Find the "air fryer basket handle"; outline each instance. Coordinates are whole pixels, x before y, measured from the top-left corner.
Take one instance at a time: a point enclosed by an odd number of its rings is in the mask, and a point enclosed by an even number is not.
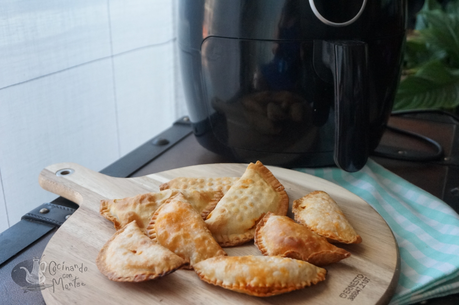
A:
[[[334,82],[335,126],[334,161],[340,168],[349,172],[354,172],[359,170],[366,164],[369,153],[369,116],[368,75],[367,71],[368,59],[367,47],[366,43],[358,41],[336,41],[331,43],[333,51],[333,64],[330,66],[334,77]]]

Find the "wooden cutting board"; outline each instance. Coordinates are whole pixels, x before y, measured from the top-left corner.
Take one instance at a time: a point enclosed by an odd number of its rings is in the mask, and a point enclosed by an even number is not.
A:
[[[160,279],[139,283],[122,283],[110,281],[100,273],[94,263],[99,251],[105,243],[115,232],[114,225],[99,214],[99,204],[101,199],[123,198],[147,192],[158,192],[160,184],[180,176],[198,177],[241,176],[248,164],[222,164],[200,165],[181,168],[135,178],[113,178],[93,171],[73,163],[62,163],[49,166],[40,173],[39,182],[43,188],[77,203],[80,207],[61,227],[54,235],[47,246],[41,259],[44,280],[42,294],[47,304],[202,304],[354,304],[363,305],[388,303],[393,295],[399,275],[399,254],[394,236],[384,220],[375,210],[359,197],[341,187],[322,179],[296,171],[275,167],[267,166],[284,186],[290,199],[290,208],[293,201],[316,189],[328,192],[337,202],[351,223],[364,241],[357,245],[341,245],[353,255],[338,263],[327,266],[327,279],[319,284],[300,290],[272,297],[260,298],[234,292],[202,282],[192,270],[179,270]],[[262,255],[252,242],[242,246],[223,249],[230,255]]]

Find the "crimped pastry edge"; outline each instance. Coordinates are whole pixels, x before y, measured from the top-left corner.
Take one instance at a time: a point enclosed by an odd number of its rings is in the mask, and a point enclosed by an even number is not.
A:
[[[145,230],[148,237],[155,242],[158,242],[156,236],[155,224],[156,222],[157,216],[159,212],[163,207],[166,204],[170,202],[168,201],[167,201],[161,205],[153,214],[148,225]]]
[[[174,186],[174,184],[177,180],[182,179],[201,179],[199,178],[206,179],[225,179],[223,178],[235,180],[233,182],[237,181],[240,177],[233,177],[226,176],[222,177],[176,177],[167,182],[163,183],[159,186],[160,191],[168,189],[201,189],[199,188],[194,187],[182,188],[178,188]],[[226,185],[222,183],[222,189],[225,185],[225,187],[229,186],[230,188],[233,184],[231,183]],[[224,193],[226,193],[222,190],[219,190]]]
[[[274,175],[260,160],[255,163],[250,163],[246,169],[252,169],[259,173],[268,184],[280,195],[279,206],[278,210],[274,214],[286,216],[287,214],[289,206],[289,198],[286,192],[284,186],[280,182]]]
[[[220,200],[224,195],[222,191],[216,191],[213,199],[201,212],[201,216],[204,221],[210,213],[214,210]]]
[[[100,209],[99,211],[102,216],[113,223],[114,225],[115,230],[117,230],[121,229],[121,224],[117,218],[111,214],[109,207],[109,203],[114,200],[112,199],[104,199],[100,200]]]
[[[255,229],[254,239],[254,243],[255,245],[264,256],[268,256],[270,255],[268,250],[264,242],[264,240],[261,231],[271,215],[273,215],[270,211],[263,216],[263,217],[258,223]]]
[[[144,193],[138,194],[134,196],[122,198],[109,199],[105,199],[101,200],[100,213],[103,217],[113,222],[115,229],[118,230],[122,228],[123,226],[122,224],[117,217],[113,216],[113,215],[110,210],[109,205],[110,203],[115,204],[116,204],[115,200],[130,200],[134,201],[137,200],[141,201],[142,196],[143,197],[155,197],[153,196],[160,194],[156,192],[146,192],[148,193]],[[172,193],[175,190],[171,190]],[[154,213],[153,211],[152,214]]]
[[[220,235],[213,235],[214,238],[221,247],[232,247],[241,245],[253,240],[254,236],[254,230],[256,229],[250,229],[249,231],[242,234]]]

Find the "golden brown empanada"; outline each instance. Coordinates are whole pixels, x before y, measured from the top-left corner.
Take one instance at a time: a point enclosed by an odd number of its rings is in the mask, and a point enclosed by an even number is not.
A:
[[[120,230],[118,230],[100,251],[96,260],[96,264],[99,270],[109,279],[113,281],[126,282],[139,282],[154,279],[168,274],[176,270],[186,263],[183,259],[164,247],[158,244],[153,241],[141,231],[136,222],[132,221]]]
[[[314,191],[303,197],[294,201],[292,211],[294,215],[294,219],[298,222],[306,226],[316,233],[332,241],[350,244],[362,243],[361,237],[357,234],[337,204],[326,192],[320,191]]]
[[[325,280],[326,270],[304,261],[276,256],[221,256],[212,258],[202,261],[194,266],[194,270],[202,280],[208,283],[238,292],[260,297],[264,297],[276,295],[300,289]]]
[[[263,255],[272,256],[280,256],[303,260],[318,266],[324,266],[341,260],[350,256],[350,253],[329,243],[327,239],[313,232],[305,226],[295,222],[287,216],[281,216],[273,214],[269,212],[263,218],[257,225],[255,235],[255,244]]]
[[[164,204],[155,212],[147,229],[149,237],[186,260],[191,266],[200,261],[216,256],[227,255],[215,240],[201,217],[180,192],[168,202]]]
[[[122,199],[105,200],[101,200],[100,214],[114,223],[115,229],[119,229],[131,221],[135,220],[140,228],[144,230],[149,223],[154,212],[164,203],[169,200],[180,191],[171,189],[155,193],[148,193]],[[181,191],[185,197],[201,215],[205,219],[208,214],[212,211],[220,199],[224,194],[220,191],[199,191],[190,189]]]
[[[241,244],[253,239],[256,225],[266,212],[272,212],[279,215],[286,215],[288,208],[288,196],[283,186],[265,166],[258,160],[256,164],[250,163],[241,178],[236,182],[232,186],[219,202],[215,208],[208,216],[205,222],[219,244],[223,246],[233,246]]]
[[[221,191],[224,195],[230,188],[240,177],[223,177],[209,178],[201,177],[197,178],[193,177],[178,177],[173,179],[166,183],[160,184],[160,190],[173,189],[177,189],[181,190],[188,189],[192,189],[202,191]]]

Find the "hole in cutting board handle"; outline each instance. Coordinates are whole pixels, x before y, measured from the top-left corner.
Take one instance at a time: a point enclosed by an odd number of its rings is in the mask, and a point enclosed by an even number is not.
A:
[[[66,169],[62,169],[56,172],[56,176],[67,176],[72,174],[73,172],[74,174],[74,170],[69,168],[64,168]]]

